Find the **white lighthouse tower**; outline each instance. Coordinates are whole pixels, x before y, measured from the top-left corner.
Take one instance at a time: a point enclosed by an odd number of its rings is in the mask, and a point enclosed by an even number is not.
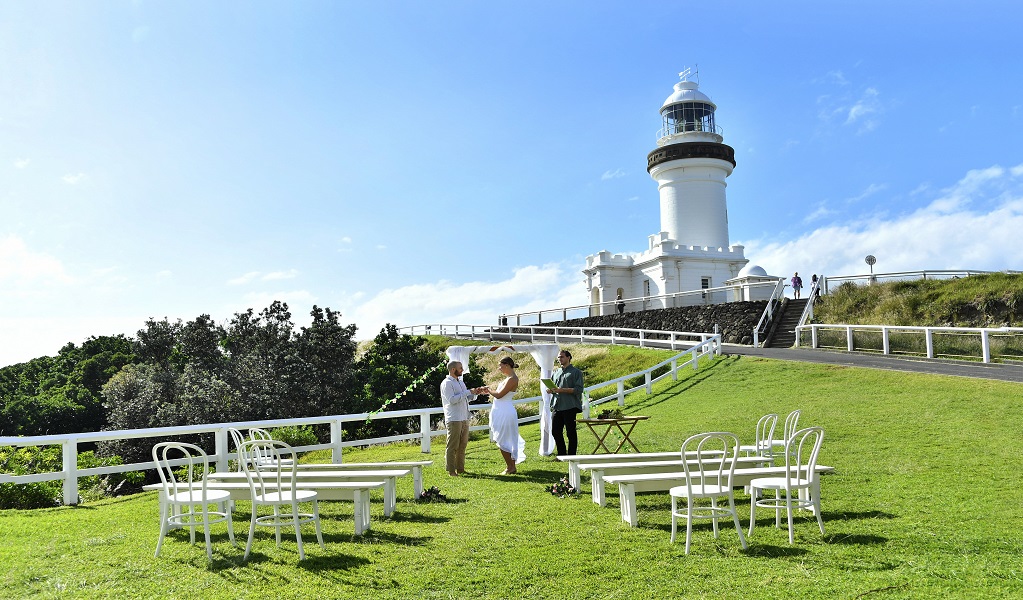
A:
[[[660,232],[649,237],[647,250],[638,255],[613,254],[605,250],[587,257],[586,275],[592,314],[609,314],[615,311],[615,299],[620,295],[630,311],[732,300],[729,292],[692,294],[669,298],[654,298],[668,294],[720,287],[734,279],[747,262],[742,245],[729,246],[725,182],[735,166],[734,149],[724,143],[721,131],[715,121],[716,106],[693,79],[696,74],[686,69],[661,107],[661,128],[657,135],[657,148],[647,155],[647,170],[658,186],[660,206]],[[641,302],[636,298],[652,298]]]

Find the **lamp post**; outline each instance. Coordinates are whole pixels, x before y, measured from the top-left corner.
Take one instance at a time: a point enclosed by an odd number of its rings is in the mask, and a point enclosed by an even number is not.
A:
[[[876,257],[872,255],[868,255],[865,257],[865,261],[870,267],[870,277],[869,282],[872,284],[877,282],[873,274],[873,266],[876,262]]]

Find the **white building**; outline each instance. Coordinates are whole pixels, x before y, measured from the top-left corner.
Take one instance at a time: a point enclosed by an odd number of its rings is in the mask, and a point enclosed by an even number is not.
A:
[[[673,299],[657,299],[646,302],[628,301],[628,311],[745,299],[766,299],[761,288],[743,289],[742,285],[751,279],[738,276],[747,262],[742,245],[729,245],[727,208],[725,195],[726,179],[735,167],[734,150],[723,142],[720,128],[715,123],[716,106],[707,95],[699,91],[697,82],[687,80],[691,72],[687,69],[661,107],[662,127],[658,135],[657,148],[647,155],[648,173],[657,182],[660,199],[660,232],[649,236],[646,250],[638,255],[613,254],[605,250],[588,256],[585,271],[592,314],[612,314],[615,310],[614,301],[619,294],[625,300],[726,286],[736,286],[729,292],[695,294]],[[758,266],[754,276],[769,277]]]

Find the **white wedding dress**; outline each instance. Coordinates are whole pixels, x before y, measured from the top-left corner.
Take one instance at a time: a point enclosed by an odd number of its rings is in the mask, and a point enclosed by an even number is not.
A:
[[[515,457],[515,464],[522,463],[525,459],[525,440],[519,435],[518,424],[518,415],[513,402],[515,392],[510,392],[499,399],[493,397],[493,406],[490,416],[490,423],[491,439],[502,450],[508,452]],[[500,393],[507,384],[510,378],[501,382],[495,391]]]

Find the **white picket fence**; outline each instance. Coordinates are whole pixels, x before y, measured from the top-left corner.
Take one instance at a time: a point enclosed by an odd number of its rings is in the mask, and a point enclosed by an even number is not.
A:
[[[1013,327],[987,328],[899,326],[881,325],[817,324],[799,325],[796,329],[796,347],[800,346],[802,335],[808,331],[810,335],[810,346],[814,349],[833,346],[825,346],[820,342],[821,332],[836,331],[844,335],[846,344],[844,349],[850,352],[861,350],[879,350],[886,355],[897,353],[892,350],[891,333],[909,333],[923,338],[926,358],[933,358],[937,356],[935,349],[935,335],[977,337],[980,348],[979,358],[985,363],[992,363],[992,338],[1023,336],[1023,328]],[[869,332],[881,335],[881,347],[862,343],[856,344],[856,332],[865,333]]]
[[[220,471],[227,470],[229,461],[237,457],[229,448],[229,429],[266,428],[328,424],[330,428],[330,439],[328,443],[297,447],[298,451],[330,449],[332,463],[342,463],[342,448],[419,439],[422,452],[430,453],[432,437],[446,434],[443,430],[435,431],[431,425],[431,417],[443,414],[442,407],[432,408],[312,417],[111,431],[89,432],[42,436],[0,437],[0,446],[20,447],[61,445],[63,458],[62,471],[24,475],[0,474],[0,483],[23,483],[63,480],[63,504],[71,505],[79,503],[78,478],[156,468],[153,461],[83,469],[78,469],[78,449],[81,444],[121,439],[163,438],[208,433],[213,433],[215,440],[215,451],[211,456]],[[615,393],[589,403],[593,406],[616,399],[619,406],[624,406],[626,395],[642,389],[650,395],[654,383],[670,376],[677,381],[679,370],[686,368],[699,369],[700,358],[721,355],[721,336],[710,334],[688,334],[705,338],[694,346],[644,370],[586,387],[587,394],[611,386],[615,387]],[[346,423],[375,420],[416,417],[420,420],[419,432],[379,438],[342,440],[342,425]],[[642,385],[626,389],[625,382],[640,375],[645,377]],[[541,397],[515,399],[515,405],[541,402]],[[490,404],[469,405],[472,412],[490,409]],[[665,365],[670,365],[669,370],[656,378],[651,373]],[[539,416],[520,419],[520,423],[537,422]],[[482,425],[471,430],[485,430],[488,426]]]

